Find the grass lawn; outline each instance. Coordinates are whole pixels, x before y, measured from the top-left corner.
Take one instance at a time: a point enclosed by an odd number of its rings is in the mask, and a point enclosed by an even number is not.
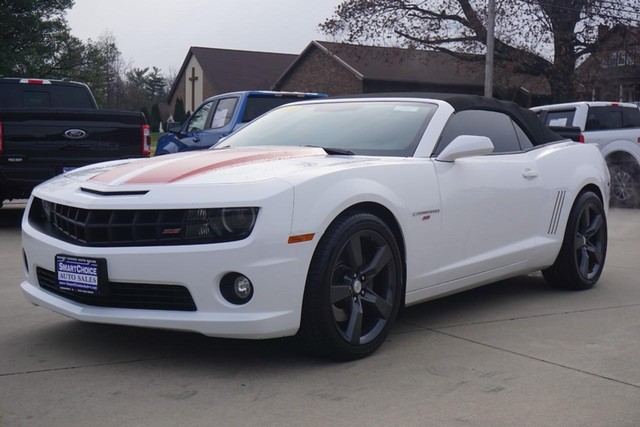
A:
[[[152,132],[151,135],[151,155],[153,156],[155,152],[156,147],[158,138],[164,134],[165,133],[156,132]]]

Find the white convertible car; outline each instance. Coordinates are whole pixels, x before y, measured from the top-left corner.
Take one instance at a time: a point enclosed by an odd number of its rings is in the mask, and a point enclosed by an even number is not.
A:
[[[606,165],[597,147],[564,140],[541,125],[533,113],[511,104],[476,96],[396,94],[302,102],[278,108],[229,137],[216,149],[144,159],[110,162],[81,168],[44,183],[34,190],[22,220],[25,278],[21,286],[29,302],[82,321],[193,331],[211,336],[260,339],[296,335],[315,353],[338,359],[354,359],[371,354],[383,343],[402,307],[540,269],[551,284],[570,289],[588,289],[598,281],[606,258],[609,179]]]

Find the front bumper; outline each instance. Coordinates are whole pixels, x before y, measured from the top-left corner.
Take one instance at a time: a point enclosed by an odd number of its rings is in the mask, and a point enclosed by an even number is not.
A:
[[[207,245],[100,248],[78,246],[55,239],[33,228],[26,218],[23,222],[23,244],[27,268],[26,279],[21,285],[25,298],[34,304],[82,321],[199,332],[206,335],[219,337],[260,339],[294,335],[299,328],[306,277],[315,242],[287,244],[290,229],[284,226],[287,221],[271,221],[263,217],[263,226],[257,225],[250,237],[241,241]],[[106,259],[109,281],[122,283],[183,286],[190,292],[197,311],[183,311],[148,309],[103,307],[79,303],[44,289],[38,281],[38,268],[55,272],[55,254]],[[220,279],[229,272],[238,272],[248,277],[255,287],[252,299],[244,305],[235,305],[225,300],[220,291]]]

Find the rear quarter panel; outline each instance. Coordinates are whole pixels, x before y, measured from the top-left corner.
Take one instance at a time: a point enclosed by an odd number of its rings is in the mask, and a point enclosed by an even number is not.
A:
[[[531,262],[534,267],[541,268],[549,266],[555,261],[564,237],[566,226],[571,209],[578,196],[589,187],[600,195],[606,212],[608,211],[610,183],[608,169],[601,153],[595,145],[583,144],[572,142],[561,142],[547,144],[539,148],[538,166],[545,185],[549,192],[549,198],[541,214],[547,219],[542,222],[542,229],[538,230],[538,241],[537,248]]]

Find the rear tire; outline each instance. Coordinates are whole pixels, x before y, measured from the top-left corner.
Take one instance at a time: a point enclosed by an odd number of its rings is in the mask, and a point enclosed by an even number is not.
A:
[[[607,247],[607,222],[601,199],[593,191],[587,191],[579,195],[570,212],[563,242],[560,252],[554,264],[542,272],[545,279],[555,287],[574,290],[584,290],[592,288],[600,277],[605,262]]]
[[[368,356],[381,346],[390,332],[398,313],[404,291],[401,257],[395,237],[387,225],[378,217],[367,212],[353,211],[341,215],[331,224],[321,239],[312,259],[307,279],[303,305],[301,326],[299,334],[307,349],[320,356],[341,360],[352,360]]]

